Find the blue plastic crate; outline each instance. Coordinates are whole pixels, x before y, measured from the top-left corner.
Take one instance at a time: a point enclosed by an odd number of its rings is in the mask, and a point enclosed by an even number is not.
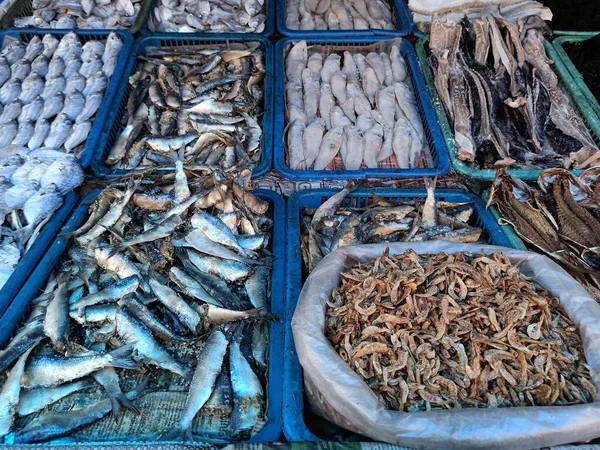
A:
[[[120,81],[115,99],[108,117],[96,152],[92,161],[92,170],[95,176],[105,179],[124,176],[133,171],[113,168],[105,165],[105,158],[124,126],[120,123],[126,112],[127,103],[131,89],[129,78],[138,68],[137,56],[144,53],[146,48],[150,46],[169,46],[226,44],[233,42],[260,42],[260,48],[264,53],[266,74],[264,82],[264,110],[262,127],[263,131],[262,142],[262,153],[260,163],[253,170],[252,178],[257,178],[270,172],[272,165],[273,94],[273,51],[271,42],[262,35],[250,34],[186,34],[167,33],[163,34],[152,34],[137,40]],[[159,169],[159,173],[173,173],[174,168]]]
[[[301,251],[301,213],[306,208],[316,208],[338,191],[331,189],[297,191],[288,201],[288,211],[287,215],[288,233],[286,256],[286,325],[284,371],[284,394],[283,427],[285,436],[289,442],[316,441],[321,440],[309,430],[304,419],[304,392],[302,370],[295,348],[291,328],[291,321],[303,284],[303,265]],[[510,242],[500,229],[496,221],[486,209],[484,203],[476,196],[468,192],[448,190],[436,190],[436,197],[439,201],[460,202],[472,202],[474,211],[469,223],[482,228],[487,235],[488,244],[510,247]],[[352,207],[363,207],[369,204],[370,193],[373,193],[385,199],[397,200],[412,200],[426,197],[426,190],[380,189],[361,189],[347,196],[343,206]]]
[[[265,37],[269,37],[274,34],[276,26],[276,4],[277,0],[265,0],[266,6],[265,13],[267,17],[265,25],[265,28],[262,33],[256,33]],[[158,0],[152,0],[152,6],[144,24],[141,30],[141,35],[145,37],[159,34],[149,30],[148,25],[148,21],[153,16],[153,12]],[[209,37],[217,35],[222,35],[222,33],[210,32],[200,32],[198,33],[180,33],[184,36],[188,34],[195,36],[204,36]],[[251,33],[247,33],[250,35],[255,35]]]
[[[283,375],[283,354],[285,306],[283,286],[284,282],[286,222],[285,202],[281,196],[273,191],[259,189],[254,191],[257,196],[269,203],[274,223],[270,248],[275,258],[271,275],[271,312],[281,320],[270,322],[269,367],[267,405],[267,422],[261,431],[248,442],[274,442],[280,439],[282,429]],[[19,325],[29,308],[30,302],[39,295],[52,271],[59,263],[69,244],[69,240],[58,237],[21,291],[0,319],[0,348],[4,347]],[[101,191],[97,190],[89,194],[77,208],[61,232],[63,234],[73,231],[83,224],[89,215],[89,207]],[[140,443],[132,439],[125,442],[130,445],[139,444],[150,444],[146,441]]]
[[[275,87],[274,152],[274,167],[281,174],[287,178],[295,181],[310,180],[356,179],[375,178],[412,178],[442,176],[446,174],[450,167],[449,155],[436,116],[421,69],[418,63],[415,50],[409,41],[403,38],[400,50],[407,63],[407,74],[411,81],[417,103],[417,108],[422,122],[434,165],[430,168],[418,169],[370,169],[337,171],[329,170],[293,170],[286,163],[284,132],[286,126],[285,111],[285,54],[288,46],[300,40],[296,38],[286,38],[279,41],[275,46],[276,58],[275,66],[277,83]],[[385,37],[373,38],[363,38],[339,37],[341,38],[306,39],[308,45],[350,46],[366,46],[386,39]]]
[[[97,112],[80,159],[81,166],[85,168],[89,166],[93,158],[101,137],[102,132],[125,69],[134,41],[133,35],[125,31],[115,31],[123,42],[123,47],[119,56],[117,65],[105,92],[104,98]],[[48,34],[56,35],[59,38],[70,32],[69,30],[37,29],[24,28],[22,29],[9,29],[0,32],[0,48],[3,44],[5,36],[10,36],[21,40],[27,43],[36,35],[41,36]],[[94,40],[105,40],[111,32],[110,30],[99,31],[83,30],[73,30],[79,37],[82,43]]]
[[[412,33],[415,27],[412,19],[412,15],[405,1],[403,0],[390,0],[391,5],[396,22],[396,30],[390,30],[371,29],[367,30],[295,30],[289,29],[286,25],[286,0],[279,0],[277,6],[277,31],[283,35],[297,38],[312,39],[317,39],[327,37],[340,39],[352,37],[355,39],[362,39],[366,37],[383,36],[405,36]]]
[[[53,241],[58,231],[63,225],[71,213],[79,198],[74,192],[70,192],[64,198],[63,204],[52,216],[52,217],[44,227],[30,249],[25,253],[8,280],[0,290],[0,315],[4,313],[13,299],[24,285],[35,268],[37,264]]]

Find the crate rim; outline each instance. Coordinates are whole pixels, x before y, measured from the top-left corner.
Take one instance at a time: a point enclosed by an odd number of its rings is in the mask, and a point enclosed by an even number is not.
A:
[[[427,55],[425,48],[430,38],[430,34],[425,34],[417,41],[416,48],[417,56],[433,103],[435,112],[448,150],[452,166],[461,175],[481,181],[493,181],[497,171],[492,169],[476,169],[469,167],[462,161],[458,159],[458,152],[454,140],[454,134],[450,125],[445,111],[435,87],[433,84],[433,74],[427,62]],[[520,169],[508,169],[507,173],[519,179],[526,181],[536,181],[543,169],[530,170]],[[588,106],[584,98],[579,95],[575,96],[575,91],[571,91],[568,82],[565,85],[575,108],[584,119],[589,120],[583,116],[581,111],[583,106]],[[593,140],[600,140],[600,120],[590,116],[591,120],[598,123],[599,131],[595,134],[599,137]],[[584,170],[569,170],[575,175],[581,174]],[[589,131],[595,132],[589,123],[585,125]],[[552,45],[546,41],[545,46],[547,51]]]
[[[600,104],[588,87],[582,75],[569,56],[564,48],[564,44],[583,42],[600,34],[600,32],[582,32],[579,34],[565,34],[553,40],[552,44],[563,66],[557,66],[558,70],[566,69],[564,76],[570,75],[574,83],[588,102],[591,109],[595,112],[596,116],[600,115]]]
[[[373,36],[336,38],[327,36],[320,38],[308,38],[304,39],[289,36],[280,39],[275,46],[275,53],[274,62],[276,79],[281,81],[276,84],[274,91],[274,101],[273,144],[273,153],[274,169],[280,174],[291,181],[365,179],[370,178],[406,178],[444,176],[450,169],[450,160],[446,146],[443,140],[443,134],[437,120],[432,100],[427,91],[427,85],[419,64],[414,48],[408,40],[401,36]],[[285,155],[284,130],[286,126],[285,113],[285,88],[284,83],[285,77],[284,68],[285,60],[284,53],[287,46],[298,41],[304,40],[309,44],[328,44],[342,46],[346,44],[367,45],[400,37],[415,78],[414,94],[421,103],[424,111],[424,125],[428,127],[431,133],[433,147],[437,150],[438,160],[438,165],[431,168],[395,169],[375,169],[351,170],[294,170],[285,164]]]
[[[255,189],[253,194],[271,203],[274,224],[271,239],[272,251],[279,264],[273,264],[271,279],[271,311],[282,320],[270,322],[270,338],[278,342],[280,346],[269,344],[269,375],[266,388],[268,393],[267,404],[267,422],[257,435],[247,441],[239,441],[243,443],[274,442],[279,440],[282,432],[283,391],[277,387],[283,384],[283,369],[285,325],[283,321],[285,317],[285,294],[280,288],[285,282],[285,238],[287,233],[286,218],[286,204],[282,196],[273,191],[265,189]],[[62,239],[60,235],[73,231],[83,224],[87,217],[89,208],[93,201],[103,190],[99,189],[88,194],[75,208],[54,241],[21,290],[0,318],[0,323],[9,321],[15,325],[9,334],[5,327],[0,329],[0,346],[4,346],[9,337],[18,327],[30,303],[35,297],[62,257],[68,250],[71,239]],[[71,444],[77,447],[88,445],[103,446],[110,446],[113,442],[105,441],[87,441]],[[147,445],[164,441],[135,441],[120,441],[123,445],[136,442]],[[43,445],[52,445],[54,441],[44,444],[26,444],[22,446],[34,448]]]
[[[132,49],[120,83],[113,99],[113,107],[106,120],[95,156],[91,163],[92,172],[96,177],[106,180],[129,175],[136,172],[129,170],[109,168],[105,163],[105,150],[108,144],[108,140],[113,127],[117,126],[120,106],[124,99],[129,77],[133,72],[137,54],[153,40],[168,40],[193,41],[201,44],[210,41],[217,43],[259,41],[265,48],[265,76],[263,125],[262,126],[263,134],[262,138],[263,146],[260,161],[256,167],[252,169],[252,179],[256,179],[271,171],[273,164],[273,118],[274,114],[273,93],[274,78],[273,73],[273,46],[268,38],[260,34],[245,34],[223,33],[202,34],[196,33],[153,33],[155,34],[143,35],[137,39]],[[162,174],[174,173],[174,168],[158,167],[156,171]]]
[[[291,331],[291,321],[303,283],[297,281],[298,275],[302,273],[302,256],[300,250],[300,216],[303,200],[315,196],[330,197],[341,190],[329,188],[299,190],[288,199],[286,222],[288,226],[286,249],[286,325],[284,369],[284,393],[283,426],[284,435],[291,442],[322,441],[309,430],[305,423],[303,414],[305,408],[303,394],[302,369],[296,354]],[[503,242],[492,244],[511,247],[511,241],[501,229],[492,234],[488,231],[489,227],[500,227],[486,208],[481,198],[471,192],[448,189],[436,189],[436,197],[459,195],[478,205],[478,216],[481,212],[486,218],[482,217],[482,228],[487,230],[491,240],[494,236]],[[373,189],[360,189],[349,194],[345,197],[364,197],[373,193],[382,197],[426,197],[426,189],[371,188]],[[293,382],[295,387],[289,388]]]
[[[399,24],[395,30],[380,30],[376,29],[360,30],[293,30],[287,27],[285,18],[286,10],[286,0],[277,0],[276,14],[277,30],[283,37],[310,38],[318,38],[325,36],[332,38],[341,38],[352,37],[356,38],[371,37],[407,36],[414,33],[416,26],[413,21],[412,15],[405,1],[403,0],[390,0],[397,23]]]

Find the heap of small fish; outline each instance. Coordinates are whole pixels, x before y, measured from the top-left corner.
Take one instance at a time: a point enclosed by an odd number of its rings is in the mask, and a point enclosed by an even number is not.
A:
[[[429,61],[435,75],[435,86],[453,127],[458,158],[477,168],[492,169],[503,167],[526,169],[558,167],[584,169],[597,162],[600,152],[585,124],[560,86],[544,48],[546,25],[536,14],[513,23],[488,13],[481,19],[471,21],[465,18],[458,24],[444,24],[435,18],[432,23],[430,46],[431,53]]]
[[[389,1],[385,0],[286,0],[286,27],[292,30],[367,30],[371,29],[396,30],[395,18]]]
[[[265,13],[266,7],[265,0],[230,0],[226,1],[212,0],[158,0],[153,12],[153,17],[149,17],[148,26],[151,31],[158,32],[211,32],[234,33],[263,33],[267,18]]]
[[[0,289],[10,276],[24,252],[33,242],[36,232],[62,203],[62,196],[81,184],[84,178],[78,159],[92,126],[94,118],[104,97],[105,90],[116,66],[123,43],[116,34],[109,35],[106,41],[89,41],[82,45],[76,33],[69,33],[59,39],[56,35],[33,36],[28,43],[6,35],[0,57],[0,199]]]
[[[411,250],[391,258],[387,252],[373,262],[356,266],[342,274],[342,284],[333,293],[326,310],[326,335],[339,354],[368,385],[388,409],[412,412],[435,409],[567,405],[592,402],[596,393],[578,330],[562,309],[558,299],[552,297],[548,291],[522,274],[502,252],[486,255],[467,253],[420,255]]]
[[[259,121],[263,111],[264,79],[265,75],[264,56],[257,44],[230,43],[226,45],[193,45],[174,47],[147,47],[144,56],[138,56],[138,69],[129,79],[130,89],[126,113],[122,120],[122,131],[110,149],[105,164],[117,168],[131,170],[148,166],[173,165],[173,161],[184,162],[187,168],[196,165],[228,171],[254,167],[261,161],[262,129]]]
[[[45,28],[68,29],[124,29],[133,27],[140,12],[143,0],[32,0],[32,15],[14,18],[14,28]]]
[[[96,441],[102,433],[91,425],[111,413],[118,417],[122,407],[143,413],[140,417],[128,413],[116,424],[108,418],[101,423],[116,435],[137,439],[194,438],[209,442],[249,439],[264,426],[266,405],[264,392],[269,334],[269,285],[272,256],[267,248],[273,223],[269,216],[269,204],[221,173],[188,182],[186,174],[180,167],[174,176],[165,176],[158,185],[149,179],[130,181],[125,189],[114,185],[102,191],[91,206],[89,219],[77,230],[62,237],[75,239],[62,263],[51,276],[43,293],[33,303],[33,312],[0,354],[0,373],[6,375],[0,398],[0,437],[12,431],[15,443],[43,442],[65,436]],[[145,371],[151,373],[151,388],[139,387]],[[239,178],[249,183],[250,171]]]
[[[498,172],[492,188],[488,205],[496,205],[503,217],[502,221],[513,226],[517,234],[527,243],[552,258],[568,270],[588,291],[600,303],[600,238],[598,234],[600,227],[600,191],[598,184],[600,169],[590,168],[577,178],[565,169],[546,169],[538,179],[538,184],[542,192],[509,175],[503,170]]]
[[[385,199],[373,194],[365,207],[342,206],[348,194],[357,189],[358,185],[350,183],[342,190],[331,197],[315,210],[309,209],[302,210],[302,254],[306,268],[311,272],[324,256],[342,246],[386,242],[418,242],[430,240],[441,240],[470,243],[478,242],[482,237],[483,229],[468,224],[473,212],[473,207],[468,203],[454,203],[435,200],[434,183],[426,178],[427,196],[423,201],[403,201],[399,202]]]
[[[372,47],[383,51],[359,51],[354,47],[342,51],[326,54],[326,49],[318,46],[308,47],[305,41],[298,42],[290,49],[285,61],[286,82],[287,154],[288,165],[295,170],[357,170],[365,167],[372,168],[384,167],[407,168],[418,168],[422,158],[427,159],[428,146],[405,61],[400,52],[401,40],[381,42]]]

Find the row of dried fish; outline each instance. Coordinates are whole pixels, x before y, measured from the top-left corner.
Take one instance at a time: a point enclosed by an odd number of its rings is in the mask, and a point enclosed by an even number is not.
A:
[[[14,443],[45,442],[67,435],[83,440],[99,428],[123,439],[195,438],[210,442],[248,439],[264,427],[266,408],[264,390],[269,348],[269,282],[273,258],[268,249],[273,223],[269,204],[237,183],[249,183],[251,172],[241,173],[239,179],[226,178],[218,172],[188,181],[187,174],[179,167],[175,175],[155,184],[151,179],[130,180],[125,188],[116,184],[103,190],[90,207],[88,221],[62,238],[74,238],[73,244],[48,281],[43,293],[33,301],[33,312],[0,353],[0,372],[5,376],[0,398],[0,437],[13,432]],[[111,410],[116,417],[122,414],[124,420],[114,421],[107,417]],[[165,401],[169,414],[176,422],[165,420]],[[143,387],[144,374],[150,375],[149,386]]]
[[[451,23],[444,24],[435,18],[432,23],[430,46],[430,62],[435,78],[435,86],[445,108],[453,128],[459,158],[476,168],[489,169],[504,167],[525,169],[559,167],[582,169],[592,166],[600,156],[598,148],[584,122],[563,90],[546,54],[544,44],[548,26],[537,16],[531,16],[513,23],[490,13],[472,22],[465,18],[459,24]]]
[[[285,94],[286,116],[288,125],[286,153],[289,167],[300,170],[357,170],[364,167],[373,168],[383,167],[412,168],[418,167],[430,158],[423,125],[417,109],[415,94],[410,78],[407,74],[406,63],[400,52],[402,40],[384,41],[366,48],[351,47],[346,50],[319,46],[309,46],[302,40],[290,48],[285,61]]]
[[[138,68],[129,80],[130,87],[126,113],[122,119],[122,131],[110,149],[105,164],[116,168],[130,170],[147,166],[172,166],[174,161],[188,165],[197,165],[229,171],[255,167],[261,159],[262,147],[262,119],[264,99],[264,54],[256,43],[240,44],[230,43],[226,45],[193,45],[174,47],[147,47],[144,55],[138,55]]]
[[[590,168],[577,178],[565,169],[550,169],[543,171],[538,180],[540,191],[509,175],[504,171],[499,171],[492,187],[489,204],[497,206],[503,217],[502,221],[512,225],[518,235],[535,249],[549,256],[562,265],[600,302],[600,238],[597,233],[600,228],[600,190],[598,184],[600,169]]]
[[[265,0],[229,0],[225,1],[211,0],[159,0],[153,11],[153,16],[149,18],[148,27],[153,32],[199,32],[260,33],[264,31],[267,18]]]
[[[32,0],[32,14],[14,19],[14,28],[45,28],[68,29],[124,29],[133,27],[142,8],[142,0]]]
[[[427,197],[421,200],[401,201],[387,200],[372,193],[367,205],[363,207],[350,205],[346,206],[347,196],[360,186],[351,182],[342,190],[332,196],[315,210],[307,208],[301,212],[302,253],[305,266],[310,273],[323,257],[342,246],[386,242],[420,242],[430,240],[443,240],[457,242],[473,243],[482,240],[483,230],[469,223],[473,213],[473,206],[469,203],[438,201],[435,196],[435,182],[425,179],[427,190]]]
[[[286,27],[292,30],[367,30],[371,29],[390,30],[396,30],[395,20],[389,0],[286,0]]]
[[[120,55],[123,43],[116,34],[110,34],[106,40],[93,40],[83,43],[75,33],[68,33],[62,37],[55,35],[34,36],[27,42],[8,36],[4,37],[3,47],[0,53],[0,155],[0,289],[10,276],[26,250],[34,242],[37,232],[62,204],[63,195],[82,184],[84,176],[78,161]]]
[[[411,250],[397,256],[383,255],[372,262],[355,266],[342,275],[341,286],[334,291],[326,309],[326,335],[339,354],[357,374],[361,376],[388,409],[412,412],[432,409],[568,405],[592,402],[596,392],[586,360],[580,335],[576,327],[548,291],[522,274],[502,252],[489,255],[467,253],[420,255]]]

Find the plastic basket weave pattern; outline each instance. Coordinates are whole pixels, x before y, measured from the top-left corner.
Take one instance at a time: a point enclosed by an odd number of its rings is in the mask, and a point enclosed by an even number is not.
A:
[[[264,82],[264,113],[262,117],[262,151],[260,163],[253,169],[253,178],[257,178],[269,172],[272,166],[272,137],[273,119],[272,94],[274,81],[273,79],[272,46],[268,39],[261,35],[245,34],[214,34],[210,35],[186,34],[171,34],[153,34],[137,40],[121,79],[111,110],[104,129],[102,139],[98,145],[98,149],[92,162],[92,169],[95,176],[105,179],[122,176],[132,172],[131,170],[115,169],[105,165],[106,156],[113,144],[124,127],[121,122],[125,114],[130,91],[129,77],[134,73],[138,66],[137,56],[144,53],[146,48],[150,46],[170,46],[195,45],[204,44],[209,45],[216,44],[225,45],[232,42],[258,42],[261,49],[264,53],[266,74]],[[172,173],[174,168],[160,168],[159,173]]]
[[[297,181],[308,180],[358,179],[373,178],[406,178],[442,176],[446,174],[450,167],[450,161],[427,89],[426,84],[419,66],[413,46],[403,38],[400,50],[407,63],[407,74],[412,84],[417,104],[417,109],[423,125],[433,162],[433,167],[429,168],[402,169],[394,168],[381,164],[383,168],[355,170],[295,170],[286,165],[286,157],[284,137],[286,124],[285,115],[285,56],[288,46],[300,40],[296,38],[284,38],[277,43],[275,49],[275,66],[277,83],[275,89],[274,147],[273,152],[275,169],[286,178]],[[330,45],[334,50],[336,45],[343,46],[365,46],[385,40],[385,37],[360,39],[349,38],[306,39],[308,45]]]
[[[271,275],[271,312],[281,320],[270,322],[269,365],[266,423],[262,430],[248,442],[273,442],[279,440],[282,428],[281,417],[283,393],[281,388],[283,381],[282,377],[285,305],[283,288],[284,280],[286,223],[285,218],[285,203],[282,197],[276,193],[268,190],[257,190],[253,193],[270,204],[274,223],[272,237],[271,250],[275,258]],[[28,281],[0,319],[0,348],[4,347],[28,310],[30,303],[40,292],[49,276],[69,247],[69,240],[58,237],[37,267]],[[62,235],[75,230],[87,220],[90,206],[100,191],[94,191],[82,201],[61,231]],[[140,446],[159,442],[155,442],[137,442]],[[135,439],[130,439],[127,444],[136,444]],[[100,446],[107,443],[99,442]],[[71,443],[75,446],[80,443]]]
[[[418,57],[441,129],[443,134],[453,168],[461,174],[474,179],[484,181],[492,181],[496,174],[496,170],[488,169],[478,169],[470,167],[463,161],[458,158],[458,152],[454,140],[454,134],[443,105],[435,88],[433,74],[427,60],[429,34],[418,41],[416,48]],[[558,75],[561,86],[570,96],[573,101],[573,105],[579,112],[596,142],[600,142],[600,123],[591,110],[586,100],[570,79],[566,79],[558,68],[560,61],[555,60]],[[526,181],[535,181],[543,170],[532,170],[514,169],[506,171],[511,175]],[[546,51],[550,59],[556,59],[556,53],[551,43],[545,42]],[[576,175],[580,174],[582,170],[571,170]]]
[[[283,420],[284,435],[291,442],[315,441],[321,440],[309,430],[304,419],[304,405],[302,371],[295,349],[291,329],[291,321],[303,283],[303,267],[301,251],[301,214],[304,208],[316,208],[338,191],[331,189],[297,191],[288,201],[287,218],[288,229],[286,257],[287,261],[286,278],[286,325],[284,371],[284,397]],[[436,198],[441,201],[458,202],[472,202],[474,211],[469,223],[482,228],[487,235],[489,244],[510,247],[512,243],[502,231],[481,200],[473,194],[467,192],[446,190],[436,190]],[[347,196],[344,205],[351,207],[366,206],[369,202],[370,193],[373,193],[385,199],[398,200],[412,200],[426,197],[426,190],[380,189],[358,190]]]

